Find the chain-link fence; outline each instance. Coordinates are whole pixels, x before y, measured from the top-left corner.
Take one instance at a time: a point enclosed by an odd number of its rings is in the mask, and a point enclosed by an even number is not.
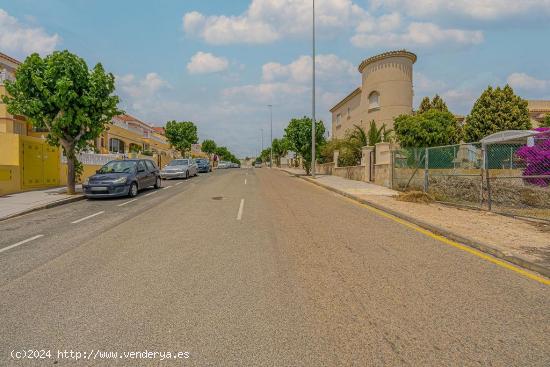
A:
[[[550,130],[541,129],[538,133],[526,133],[522,136],[498,136],[483,142],[417,149],[402,149],[392,152],[392,178],[393,188],[401,191],[420,190],[430,193],[437,201],[452,203],[490,210],[502,213],[550,220]]]
[[[486,144],[485,148],[486,166],[487,205],[490,210],[514,215],[546,219],[550,219],[550,130],[541,129],[541,133],[527,138],[527,142],[508,140]]]
[[[423,190],[425,184],[424,179],[425,174],[424,170],[425,164],[425,149],[415,148],[401,149],[392,151],[392,187],[397,190],[403,191],[416,190]]]

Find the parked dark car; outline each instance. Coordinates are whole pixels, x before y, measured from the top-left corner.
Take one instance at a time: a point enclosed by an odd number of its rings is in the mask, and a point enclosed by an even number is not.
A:
[[[200,158],[195,160],[198,166],[198,172],[201,173],[207,173],[212,171],[212,168],[208,159]]]
[[[133,197],[137,195],[139,190],[152,186],[158,189],[161,185],[159,169],[153,161],[146,159],[132,159],[130,160],[116,160],[109,162],[99,169],[95,175],[89,177],[83,184],[83,190],[86,197],[95,198],[125,196]]]

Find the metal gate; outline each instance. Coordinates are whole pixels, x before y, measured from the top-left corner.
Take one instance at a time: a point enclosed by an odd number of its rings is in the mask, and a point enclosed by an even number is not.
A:
[[[370,182],[374,182],[375,176],[375,152],[374,150],[370,150],[369,153],[369,180]]]
[[[59,149],[51,146],[44,142],[38,139],[30,137],[21,137],[22,188],[25,189],[42,187],[47,186],[58,186],[60,183],[60,168]]]

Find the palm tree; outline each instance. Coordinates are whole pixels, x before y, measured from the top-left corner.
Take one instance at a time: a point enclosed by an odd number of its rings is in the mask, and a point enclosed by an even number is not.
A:
[[[374,120],[373,119],[370,123],[369,129],[367,133],[368,141],[368,145],[373,146],[378,143],[390,141],[391,139],[391,134],[393,133],[393,129],[386,129],[385,123],[380,126],[378,129]]]
[[[350,140],[354,143],[356,143],[360,147],[367,146],[368,144],[368,137],[364,130],[358,125],[354,125],[353,129],[349,135],[349,140]]]

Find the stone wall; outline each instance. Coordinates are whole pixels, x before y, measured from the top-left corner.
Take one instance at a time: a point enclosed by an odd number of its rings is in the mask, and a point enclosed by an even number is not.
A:
[[[332,173],[333,175],[352,180],[361,181],[365,181],[365,166],[349,166],[347,167],[335,167]]]
[[[320,164],[316,164],[316,174],[328,175],[332,175],[333,173],[334,164],[333,162],[329,162],[329,163]]]

